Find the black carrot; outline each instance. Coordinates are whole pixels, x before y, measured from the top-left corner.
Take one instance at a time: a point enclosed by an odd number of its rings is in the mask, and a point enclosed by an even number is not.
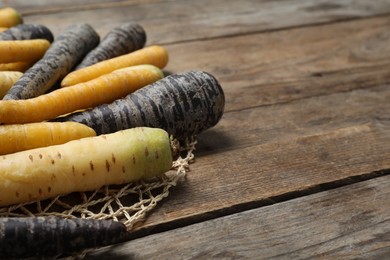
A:
[[[44,93],[52,87],[57,81],[61,79],[91,50],[96,47],[99,42],[99,36],[93,28],[87,24],[76,24],[68,27],[60,36],[55,39],[43,57],[24,73],[24,74],[13,86],[7,93],[3,99],[26,99],[38,96]]]
[[[69,219],[51,216],[49,217],[6,217],[0,218],[0,258],[53,257],[63,254],[71,254],[78,253],[83,250],[93,248],[110,245],[121,242],[127,233],[127,229],[123,223],[111,220],[78,219],[80,218]]]
[[[49,28],[43,25],[37,24],[20,24],[15,26],[14,26],[0,33],[0,40],[17,40],[40,39],[45,39],[49,41],[49,42],[53,42],[54,37],[52,33]]]
[[[119,99],[109,104],[100,105],[92,109],[69,115],[65,117],[56,119],[59,121],[73,121],[85,124],[94,129],[98,134],[109,133],[124,129],[142,126],[157,127],[165,130],[176,138],[181,139],[195,135],[215,125],[221,119],[224,109],[225,99],[223,91],[215,77],[208,73],[201,71],[191,71],[186,73],[174,74],[166,77],[156,82],[138,90],[122,99]]]
[[[144,30],[140,25],[135,23],[129,22],[121,25],[110,30],[107,34],[101,41],[97,47],[88,53],[82,61],[75,69],[79,69],[96,63],[105,60],[119,56],[140,49],[145,45],[146,39],[146,34]]]

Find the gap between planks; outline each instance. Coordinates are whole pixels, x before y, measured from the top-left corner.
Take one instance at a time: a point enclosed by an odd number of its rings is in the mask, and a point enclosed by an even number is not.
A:
[[[88,10],[95,10],[102,9],[123,7],[139,5],[155,3],[166,2],[172,2],[177,0],[124,0],[122,1],[99,1],[84,3],[80,2],[80,1],[74,4],[66,4],[58,6],[36,5],[40,8],[34,7],[25,7],[27,8],[20,7],[22,16],[39,15],[52,14],[64,12],[68,12]],[[4,6],[10,5],[18,9],[18,4],[12,4],[13,0],[5,2]],[[42,1],[44,2],[53,3],[50,1]],[[36,3],[40,1],[35,1]]]
[[[86,260],[98,257],[110,257],[110,259],[122,259],[127,256],[133,259],[177,258],[184,259],[200,258],[205,259],[211,258],[242,259],[264,258],[291,259],[323,258],[327,259],[376,258],[381,259],[390,253],[389,226],[390,206],[388,198],[390,185],[390,175],[381,177],[318,193],[269,206],[245,211],[227,216],[152,235],[113,246],[99,249],[87,256]]]
[[[126,240],[132,240],[160,233],[182,228],[191,225],[220,218],[254,209],[258,209],[272,205],[283,203],[307,196],[314,195],[318,193],[327,192],[363,182],[386,176],[390,176],[390,169],[381,170],[356,176],[353,176],[326,183],[324,183],[303,189],[289,192],[254,201],[243,203],[236,205],[231,205],[226,208],[220,208],[216,210],[207,212],[207,213],[201,215],[184,218],[170,222],[166,222],[151,226],[148,226],[137,229],[137,228],[129,234]]]
[[[383,3],[367,2],[363,0],[358,0],[351,4],[350,0],[333,0],[309,1],[305,0],[285,1],[228,1],[209,1],[205,0],[197,1],[173,1],[151,0],[145,3],[140,1],[103,2],[82,4],[78,3],[72,4],[68,1],[57,6],[50,5],[49,0],[42,3],[48,2],[48,7],[42,4],[36,5],[40,8],[32,9],[31,5],[26,6],[20,5],[22,12],[29,20],[41,23],[45,20],[57,22],[58,18],[67,23],[74,22],[75,17],[79,16],[78,22],[89,22],[92,26],[112,28],[114,22],[132,20],[139,23],[147,28],[153,27],[152,37],[157,38],[157,42],[161,44],[168,44],[219,38],[227,36],[241,35],[282,30],[313,25],[317,26],[329,23],[335,23],[349,20],[373,17],[390,13],[390,3]],[[17,0],[14,7],[18,7]],[[54,11],[59,13],[49,13]]]

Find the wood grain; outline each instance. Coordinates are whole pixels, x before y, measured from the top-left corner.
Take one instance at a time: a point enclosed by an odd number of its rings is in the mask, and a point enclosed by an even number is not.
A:
[[[332,93],[349,91],[354,89],[370,87],[390,82],[390,34],[388,30],[390,23],[390,16],[341,23],[293,29],[260,34],[253,34],[227,38],[220,38],[206,41],[176,44],[167,46],[171,58],[167,70],[174,72],[199,69],[207,71],[216,76],[219,80],[226,93],[226,111],[241,110],[250,107],[286,102],[297,99]]]
[[[93,0],[73,1],[70,5],[69,1],[63,0],[53,0],[55,1],[45,0],[26,1],[24,0],[0,0],[0,6],[11,6],[15,8],[19,11],[25,16],[35,14],[40,14],[55,13],[67,11],[78,11],[82,10],[103,9],[107,8],[125,6],[138,5],[142,3],[161,2],[166,2],[169,0],[113,0],[109,1],[105,0]]]
[[[180,1],[149,0],[87,1],[40,0],[33,3],[16,0],[4,1],[0,4],[11,4],[21,9],[27,23],[41,23],[49,26],[56,36],[74,22],[90,22],[102,36],[115,25],[131,20],[139,23],[147,30],[149,44],[161,44],[168,48],[171,58],[166,71],[172,73],[198,69],[208,71],[219,79],[226,93],[226,112],[219,124],[199,136],[194,162],[187,177],[171,190],[170,196],[165,200],[138,226],[132,236],[142,236],[187,225],[187,227],[133,241],[113,251],[101,254],[112,257],[162,258],[180,247],[183,258],[230,258],[249,257],[264,252],[263,257],[296,258],[380,257],[389,254],[389,177],[390,163],[390,32],[390,0],[306,0]],[[227,216],[253,207],[257,209]],[[351,185],[352,183],[370,178],[374,179]],[[326,189],[334,190],[308,195]],[[205,223],[188,226],[201,220]],[[262,206],[277,203],[268,207]]]
[[[171,192],[171,196],[159,206],[140,227],[147,233],[152,231],[156,226],[160,229],[169,228],[181,222],[188,223],[238,210],[242,207],[255,207],[274,197],[283,196],[296,192],[302,192],[319,189],[323,186],[347,181],[351,178],[390,168],[390,145],[389,119],[385,111],[390,111],[389,102],[390,94],[388,86],[312,98],[281,105],[262,107],[226,114],[218,126],[200,136],[196,159],[187,178],[183,181]]]
[[[203,0],[193,1],[114,1],[100,1],[89,3],[83,9],[82,3],[74,1],[70,5],[68,1],[59,0],[55,1],[39,1],[34,5],[25,1],[16,1],[8,0],[9,4],[20,8],[26,16],[25,21],[31,23],[42,23],[50,26],[56,36],[59,31],[64,31],[64,26],[77,22],[86,22],[97,28],[98,32],[103,35],[112,27],[129,20],[137,22],[144,26],[148,34],[149,44],[160,44],[205,39],[235,35],[256,33],[264,31],[345,20],[389,13],[390,9],[390,2],[381,0],[370,1],[362,0],[297,0],[269,1],[265,0],[259,1],[255,0],[233,1],[218,0],[212,1]],[[39,13],[33,15],[38,9]],[[45,10],[50,11],[44,15]]]
[[[172,225],[173,220],[177,225],[181,220],[184,224],[206,219],[212,216],[218,216],[239,210],[243,207],[255,207],[274,197],[284,196],[295,193],[321,189],[325,184],[329,187],[338,183],[346,182],[355,177],[365,175],[383,169],[389,169],[390,139],[389,125],[372,125],[358,125],[332,131],[294,138],[232,150],[222,150],[197,159],[192,166],[190,174],[172,192],[170,197],[155,210],[143,224],[141,228],[148,234],[150,228],[157,226],[163,229]]]
[[[216,258],[231,259],[306,259],[310,258],[333,259],[383,259],[390,255],[390,179],[390,175],[371,180],[269,206],[243,212],[170,231],[135,240],[113,247],[104,248],[90,254],[86,259],[99,258],[122,259],[129,257],[133,259],[212,259]]]

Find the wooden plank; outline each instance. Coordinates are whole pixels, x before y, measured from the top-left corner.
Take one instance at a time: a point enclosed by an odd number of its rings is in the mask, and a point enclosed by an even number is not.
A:
[[[172,225],[173,221],[177,225],[194,222],[214,216],[222,215],[243,207],[252,207],[274,198],[291,194],[297,194],[316,189],[320,189],[324,185],[331,186],[343,182],[348,182],[351,178],[390,168],[390,140],[389,127],[385,128],[366,125],[362,125],[311,136],[301,137],[290,141],[270,143],[230,151],[215,153],[202,157],[198,157],[187,178],[173,190],[170,197],[155,211],[149,217],[141,226],[148,234],[150,228],[158,226],[163,229]]]
[[[269,206],[247,211],[216,219],[131,241],[117,246],[104,248],[90,254],[86,259],[99,258],[109,258],[122,259],[126,257],[133,259],[206,259],[220,258],[229,259],[268,259],[272,258],[283,259],[301,259],[314,258],[337,259],[384,259],[390,255],[390,180],[390,176],[384,176],[344,187]]]
[[[208,156],[209,153],[216,153],[222,151],[232,150],[245,148],[251,146],[283,141],[292,141],[301,136],[306,136],[319,134],[334,131],[338,129],[351,127],[368,123],[381,124],[387,125],[388,120],[387,111],[390,111],[390,91],[388,85],[387,86],[358,90],[352,92],[338,93],[325,96],[320,96],[277,105],[250,108],[243,110],[232,111],[224,114],[221,120],[216,127],[198,136],[198,142],[197,156]]]
[[[320,188],[325,183],[329,184],[347,181],[352,177],[364,175],[383,169],[390,169],[390,135],[388,119],[385,111],[390,111],[390,90],[387,86],[370,89],[318,97],[299,101],[285,105],[255,108],[233,113],[227,113],[218,126],[200,135],[196,159],[187,178],[172,191],[171,196],[158,207],[140,227],[146,231],[157,226],[165,227],[175,223],[183,222],[187,223],[215,215],[221,214],[234,208],[263,202],[273,197],[283,196],[291,193]]]
[[[196,69],[208,71],[219,79],[226,93],[226,111],[239,110],[251,107],[285,102],[302,98],[369,87],[390,82],[390,53],[389,49],[390,35],[388,31],[390,24],[390,16],[312,27],[300,28],[262,34],[255,34],[196,42],[167,45],[171,57],[166,71],[177,72]]]
[[[174,72],[190,70],[205,70],[216,76],[219,80],[226,92],[226,111],[241,110],[250,107],[280,103],[302,98],[369,87],[390,82],[390,35],[388,31],[390,24],[390,16],[304,28],[299,28],[262,34],[255,34],[197,42],[175,44],[167,46],[171,57],[167,70]]]
[[[29,9],[25,9],[20,5],[26,1],[15,1],[15,5],[20,7],[26,16],[25,21],[31,23],[41,23],[49,25],[56,35],[59,31],[63,31],[65,26],[75,22],[87,22],[94,26],[102,35],[115,25],[130,20],[141,23],[148,33],[149,43],[157,43],[162,44],[219,37],[240,34],[245,34],[298,26],[330,22],[390,13],[390,1],[377,0],[373,1],[359,0],[308,0],[259,1],[255,0],[233,1],[218,0],[212,1],[205,0],[191,1],[151,1],[141,4],[137,1],[121,1],[112,3],[108,2],[100,4],[94,4],[97,9],[89,10],[93,6],[87,6],[87,10],[81,7],[78,1],[66,1],[65,7],[62,0],[58,2],[62,10],[44,15],[45,7],[49,11],[58,5],[48,0],[37,4],[39,8],[34,10],[30,2]],[[8,1],[11,5],[14,1]],[[42,6],[45,2],[47,7]]]
[[[113,0],[109,1],[105,0],[88,0],[78,1],[56,0],[37,0],[33,1],[17,0],[4,0],[0,2],[0,6],[11,6],[15,8],[19,11],[24,15],[39,14],[52,13],[56,13],[66,11],[76,11],[92,9],[99,9],[124,6],[144,4],[146,3],[168,1],[170,0]]]

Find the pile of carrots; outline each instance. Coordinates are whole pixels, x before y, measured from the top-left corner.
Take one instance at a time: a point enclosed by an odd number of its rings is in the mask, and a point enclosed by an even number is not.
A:
[[[54,38],[50,30],[44,25],[24,24],[22,17],[14,8],[0,8],[0,27],[5,28],[0,35],[0,188],[4,192],[0,197],[0,206],[49,198],[60,194],[95,189],[102,185],[119,184],[165,172],[171,167],[173,156],[170,151],[170,136],[183,140],[214,126],[222,116],[225,102],[223,91],[217,80],[207,72],[195,71],[165,76],[162,70],[168,64],[169,56],[166,49],[159,45],[146,46],[146,33],[140,25],[132,22],[122,24],[112,29],[102,39],[91,25],[83,23],[71,25]],[[74,185],[63,191],[64,185],[57,185],[69,180],[69,174],[75,178]],[[135,141],[130,147],[123,145],[130,139]],[[104,176],[97,178],[98,173],[111,174],[109,178]],[[46,180],[36,184],[32,178]],[[129,131],[135,128],[142,128],[136,131]]]
[[[168,53],[162,46],[149,46],[144,48],[146,37],[144,30],[140,25],[133,23],[124,24],[112,29],[102,41],[91,26],[85,24],[69,26],[68,30],[64,32],[52,43],[53,36],[47,28],[41,35],[38,31],[42,25],[25,25],[21,14],[12,7],[0,8],[0,60],[0,99],[0,124],[7,124],[0,127],[0,155],[55,144],[64,143],[75,138],[97,135],[85,125],[77,127],[78,131],[76,135],[65,126],[58,127],[56,122],[43,122],[62,115],[89,108],[105,103],[111,102],[164,77],[162,70],[168,62]],[[63,53],[64,46],[75,45],[68,35],[73,34],[79,36],[85,34],[85,30],[89,32],[91,43],[85,44],[87,48],[77,48],[77,53],[70,57]],[[52,130],[53,134],[62,138],[52,138],[49,143],[47,133],[43,128]],[[36,38],[15,38],[22,34],[23,30],[28,30],[29,37],[34,34]],[[16,35],[8,40],[1,40],[7,35]],[[70,59],[76,55],[84,59]],[[70,127],[76,127],[74,121]]]
[[[214,76],[202,71],[192,71],[165,76],[163,71],[169,60],[168,51],[162,46],[156,45],[146,46],[146,33],[140,25],[132,22],[122,24],[112,29],[101,39],[97,32],[88,23],[72,24],[55,38],[48,27],[37,24],[25,24],[21,14],[11,7],[0,9],[0,207],[23,203],[30,203],[76,192],[96,190],[105,185],[129,183],[144,178],[151,178],[163,174],[171,169],[174,158],[171,145],[172,137],[182,141],[216,125],[222,116],[225,102],[223,90]],[[88,222],[77,224],[61,219],[15,218],[1,218],[0,223],[0,255],[11,258],[18,257],[51,256],[82,249],[86,247],[108,245],[126,231],[124,226],[105,222],[101,231],[97,223]],[[88,243],[88,236],[103,237],[94,244]],[[35,234],[42,234],[38,240]],[[46,236],[43,229],[50,233]]]

